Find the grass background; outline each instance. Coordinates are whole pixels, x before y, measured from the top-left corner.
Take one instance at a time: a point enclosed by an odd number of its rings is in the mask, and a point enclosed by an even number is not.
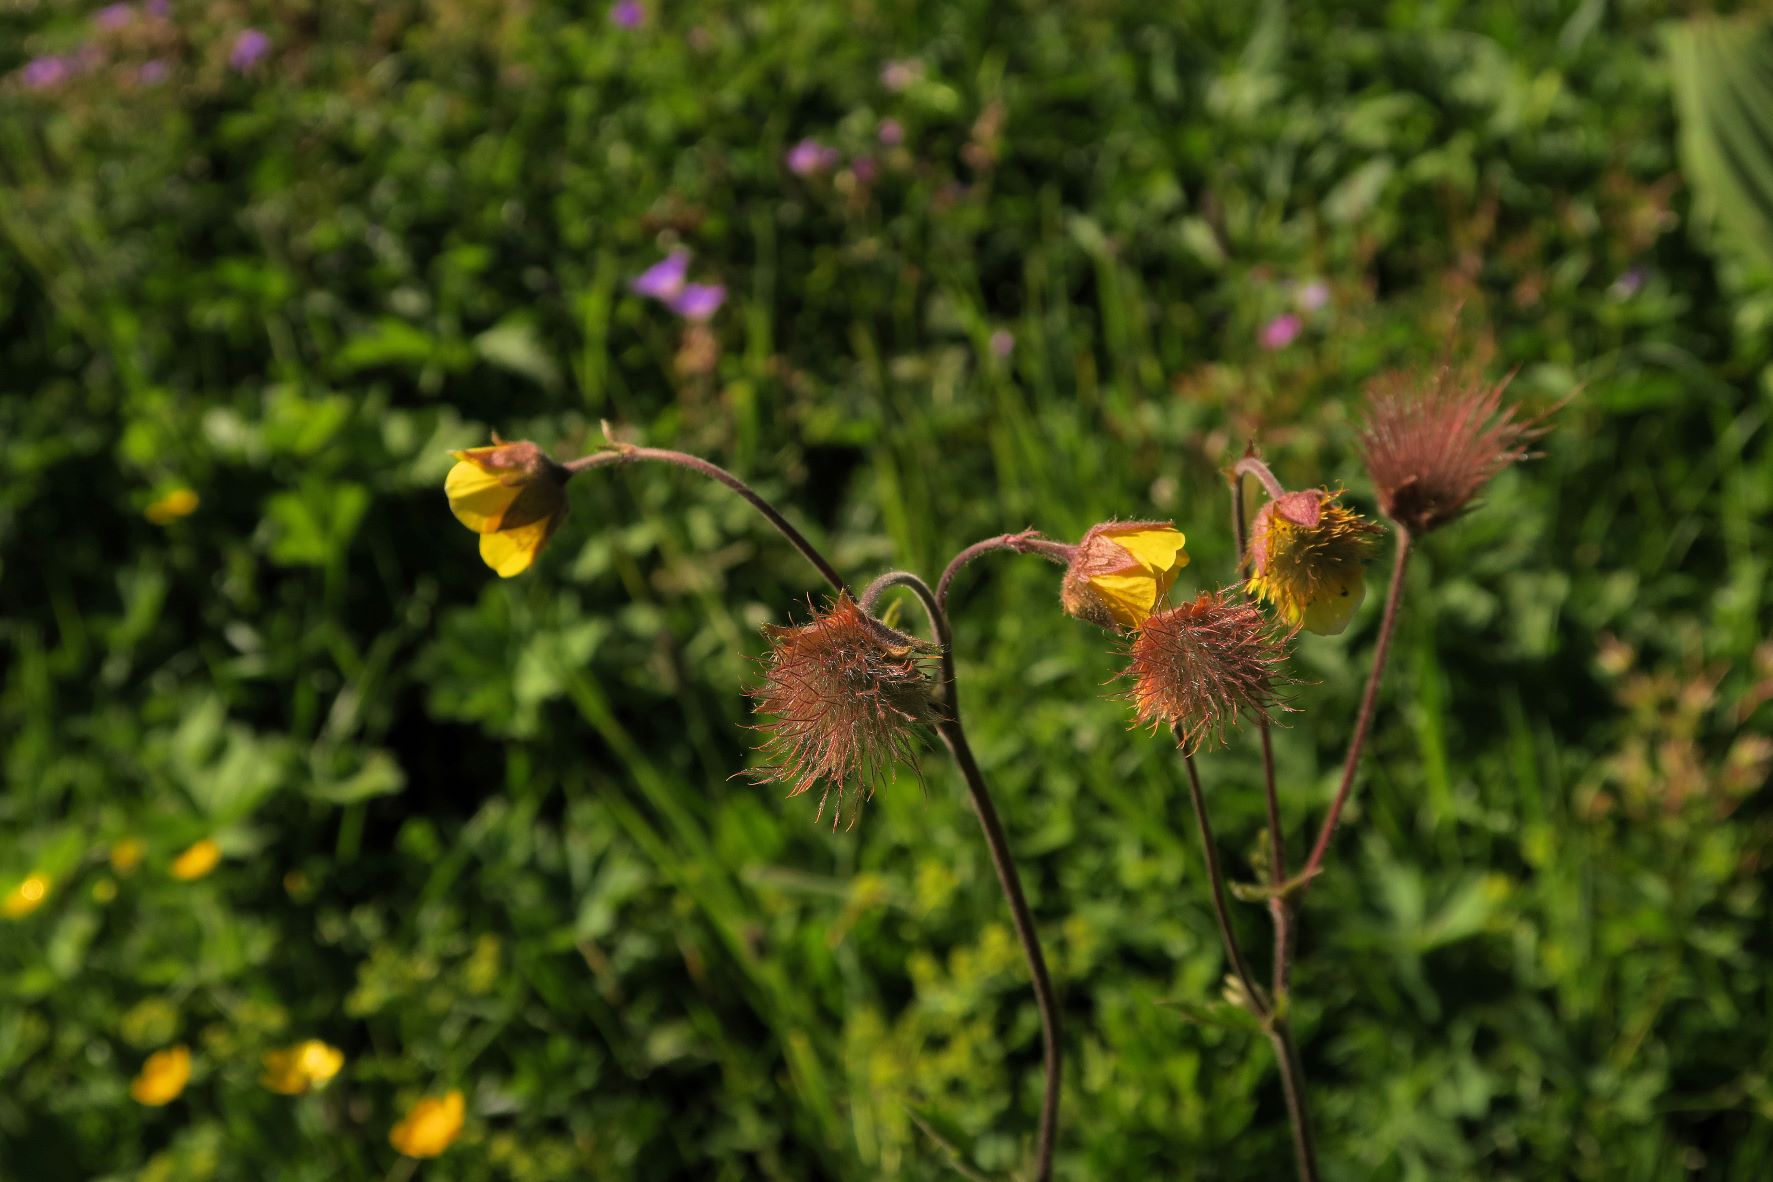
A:
[[[1773,1151],[1766,809],[1773,277],[1692,213],[1660,31],[1688,6],[1662,3],[845,3],[650,4],[633,30],[597,6],[480,0],[189,2],[107,31],[64,4],[0,8],[0,890],[35,870],[54,882],[40,910],[0,926],[0,1178],[404,1178],[386,1132],[415,1095],[457,1085],[469,1095],[468,1129],[427,1178],[775,1178],[954,1177],[925,1120],[970,1169],[1001,1177],[1025,1159],[1038,1099],[1038,1026],[1004,907],[957,777],[934,755],[839,834],[742,779],[759,625],[802,615],[817,579],[741,505],[684,474],[636,467],[575,481],[572,516],[532,574],[500,583],[444,507],[445,451],[500,433],[578,455],[608,418],[627,437],[708,454],[775,495],[856,580],[898,565],[930,573],[977,537],[1030,525],[1069,538],[1106,516],[1171,516],[1192,538],[1187,587],[1230,578],[1223,464],[1252,436],[1291,485],[1342,481],[1371,508],[1350,443],[1359,388],[1377,372],[1472,357],[1534,408],[1565,401],[1536,461],[1499,479],[1482,510],[1421,551],[1357,805],[1305,914],[1295,1009],[1330,1179],[1760,1178]],[[1021,864],[1064,1001],[1068,1053],[1060,1177],[1280,1178],[1290,1167],[1279,1085],[1261,1040],[1213,1022],[1222,966],[1175,759],[1113,700],[1114,644],[1059,614],[1052,568],[1002,556],[966,575],[955,620],[971,726]],[[1301,643],[1302,712],[1278,742],[1295,851],[1326,803],[1375,626],[1372,602],[1345,636]],[[1247,879],[1262,815],[1248,739],[1203,765],[1234,876]],[[702,337],[625,285],[675,243],[730,297]],[[257,1084],[262,1050],[313,1035],[349,1056],[330,1089],[292,1101]],[[197,1054],[191,1087],[165,1110],[136,1106],[127,1085],[148,1052],[184,1040]],[[1317,279],[1331,294],[1291,346],[1265,351],[1257,334]],[[195,884],[167,877],[177,850],[213,834],[227,859]],[[809,135],[842,153],[829,174],[792,176],[783,155]],[[143,509],[180,485],[202,496],[194,516],[156,527]],[[81,67],[47,90],[24,84],[27,60],[73,53]],[[227,59],[243,27],[270,33],[271,53],[244,72]],[[117,877],[105,851],[126,835],[148,843],[144,867]]]

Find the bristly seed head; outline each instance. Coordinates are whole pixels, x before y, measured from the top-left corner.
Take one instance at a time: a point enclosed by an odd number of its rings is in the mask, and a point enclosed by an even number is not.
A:
[[[1509,379],[1490,386],[1472,373],[1443,366],[1428,383],[1402,371],[1383,375],[1369,386],[1360,443],[1365,464],[1378,492],[1382,513],[1418,537],[1452,520],[1466,510],[1474,496],[1508,464],[1530,457],[1523,445],[1541,433],[1535,422],[1519,419],[1515,407],[1501,408],[1500,401]]]
[[[1141,724],[1170,726],[1184,750],[1191,754],[1207,743],[1223,744],[1229,730],[1243,717],[1272,720],[1275,711],[1287,709],[1280,690],[1293,680],[1285,674],[1286,636],[1234,588],[1201,593],[1195,600],[1152,614],[1131,640],[1126,678],[1133,683],[1127,695]]]
[[[763,684],[751,692],[758,714],[769,718],[757,727],[768,736],[759,750],[765,764],[749,773],[757,783],[787,783],[793,797],[820,785],[819,819],[834,792],[833,829],[849,808],[848,826],[854,826],[862,805],[881,781],[893,778],[900,763],[916,768],[917,729],[936,720],[927,656],[912,644],[895,642],[893,633],[867,615],[846,592],[804,626],[764,628],[770,647]]]

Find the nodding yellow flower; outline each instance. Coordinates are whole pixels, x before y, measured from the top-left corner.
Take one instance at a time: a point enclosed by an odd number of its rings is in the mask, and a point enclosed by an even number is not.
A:
[[[181,1043],[150,1055],[131,1084],[130,1091],[133,1098],[143,1105],[154,1107],[164,1106],[179,1096],[187,1085],[191,1072],[191,1052]]]
[[[415,1158],[425,1158],[439,1156],[457,1139],[463,1126],[465,1113],[465,1100],[461,1090],[452,1090],[441,1097],[424,1097],[417,1101],[391,1130],[389,1140],[393,1147],[403,1155]]]
[[[1106,628],[1138,629],[1170,589],[1180,570],[1188,564],[1185,535],[1168,522],[1107,522],[1091,528],[1074,548],[1062,585],[1061,600],[1067,613]]]
[[[202,878],[215,869],[221,859],[221,849],[214,840],[206,838],[195,843],[180,853],[171,865],[170,872],[176,878],[183,881],[192,881]]]
[[[527,571],[568,509],[565,491],[566,471],[532,442],[502,442],[495,436],[494,446],[450,452],[458,460],[446,476],[445,489],[452,512],[463,525],[480,535],[480,556],[502,579]]]
[[[182,487],[171,490],[145,507],[144,515],[149,522],[156,525],[165,525],[190,515],[197,509],[200,503],[200,496],[190,488]]]
[[[1381,529],[1338,502],[1339,493],[1318,489],[1287,493],[1266,504],[1254,521],[1250,550],[1253,571],[1247,589],[1277,610],[1291,626],[1328,636],[1342,633],[1365,596],[1364,571]]]
[[[38,909],[47,898],[53,882],[47,875],[34,872],[17,884],[0,902],[0,913],[9,919],[23,918]]]
[[[264,1087],[281,1094],[296,1095],[325,1085],[343,1068],[344,1056],[341,1051],[319,1039],[309,1039],[290,1047],[266,1052],[261,1058],[266,1072],[260,1079]]]
[[[131,873],[139,866],[145,855],[145,845],[139,838],[126,837],[113,844],[109,852],[109,859],[114,871],[119,874],[124,875]]]

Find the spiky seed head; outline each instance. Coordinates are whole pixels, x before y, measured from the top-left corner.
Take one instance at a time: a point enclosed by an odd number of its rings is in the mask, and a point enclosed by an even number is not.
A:
[[[1265,505],[1253,522],[1250,546],[1251,571],[1248,590],[1273,606],[1290,626],[1326,635],[1342,633],[1365,595],[1364,573],[1382,529],[1340,503],[1340,494],[1324,488],[1286,493]]]
[[[1168,522],[1105,522],[1092,527],[1073,548],[1061,588],[1061,601],[1067,613],[1109,629],[1137,629],[1157,606],[1189,560],[1185,535]]]
[[[1204,591],[1192,601],[1152,614],[1131,641],[1126,678],[1132,683],[1127,695],[1141,724],[1170,726],[1186,752],[1192,753],[1208,742],[1222,744],[1229,730],[1244,718],[1271,720],[1277,710],[1287,709],[1280,690],[1292,680],[1285,674],[1286,635],[1234,588]]]
[[[935,722],[928,655],[868,616],[847,592],[804,626],[764,628],[770,646],[762,684],[751,693],[766,738],[759,749],[765,764],[749,773],[757,783],[787,783],[792,797],[820,786],[819,819],[834,793],[833,829],[849,809],[848,825],[855,825],[862,801],[871,798],[878,783],[893,778],[899,765],[908,764],[915,770],[919,728]]]
[[[1429,381],[1400,371],[1381,376],[1369,386],[1360,446],[1384,515],[1415,535],[1422,535],[1462,515],[1478,492],[1507,465],[1530,456],[1523,446],[1541,432],[1535,422],[1519,418],[1516,407],[1502,407],[1501,400],[1510,378],[1491,385],[1471,372],[1443,366]]]

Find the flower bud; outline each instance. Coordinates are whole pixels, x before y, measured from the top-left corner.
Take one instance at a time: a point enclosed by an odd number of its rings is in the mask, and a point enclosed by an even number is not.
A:
[[[1168,522],[1109,522],[1093,526],[1074,548],[1062,583],[1061,598],[1065,610],[1073,616],[1110,629],[1135,630],[1142,625],[1188,563],[1185,535]]]
[[[1253,523],[1250,551],[1252,575],[1247,589],[1274,607],[1290,626],[1326,635],[1342,633],[1365,596],[1364,572],[1381,529],[1338,502],[1339,495],[1324,488],[1283,494],[1263,507]]]
[[[764,683],[751,693],[758,713],[771,718],[758,727],[767,737],[759,750],[766,765],[750,772],[755,782],[790,784],[789,797],[821,785],[819,820],[832,793],[837,793],[832,826],[840,824],[848,800],[852,827],[863,803],[883,778],[891,779],[899,763],[915,765],[917,729],[936,720],[926,655],[866,614],[847,593],[809,623],[798,627],[765,627],[769,646]]]
[[[531,441],[503,442],[495,434],[493,446],[450,452],[458,461],[446,476],[446,490],[451,510],[462,524],[480,535],[480,554],[487,565],[505,579],[527,570],[567,511],[566,471]]]
[[[1286,642],[1257,607],[1236,595],[1235,588],[1204,592],[1192,601],[1151,615],[1131,642],[1126,677],[1133,683],[1128,695],[1142,724],[1171,726],[1184,750],[1191,754],[1207,742],[1223,743],[1227,732],[1244,716],[1270,720],[1276,708],[1285,709],[1278,688],[1289,681],[1284,672]]]

